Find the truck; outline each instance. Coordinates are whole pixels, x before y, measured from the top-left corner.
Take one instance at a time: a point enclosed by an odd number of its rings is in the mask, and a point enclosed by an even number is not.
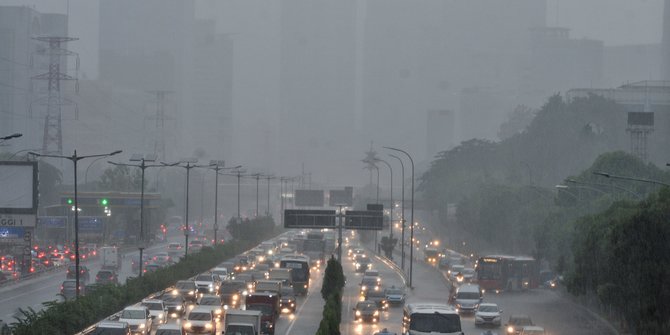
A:
[[[246,310],[253,310],[262,312],[261,321],[261,333],[273,335],[275,330],[275,324],[280,312],[280,299],[278,294],[266,292],[258,292],[247,295],[245,300]]]
[[[100,247],[100,253],[102,261],[102,268],[107,269],[113,269],[117,271],[121,268],[122,263],[121,258],[121,254],[116,246],[112,246]]]
[[[247,310],[229,309],[226,313],[224,320],[224,334],[228,334],[233,335],[237,334],[252,335],[261,335],[261,321],[262,315],[261,311],[255,310]]]
[[[280,292],[282,287],[282,282],[277,280],[258,280],[255,285],[255,287],[254,291],[257,292],[267,292],[279,295]]]
[[[269,270],[269,278],[270,280],[274,280],[281,281],[283,286],[286,287],[292,287],[293,283],[292,284],[291,269],[289,268],[272,268],[270,269]]]
[[[300,251],[310,259],[312,267],[320,267],[324,263],[326,250],[325,249],[325,241],[323,233],[317,232],[310,232],[302,242],[302,248]]]

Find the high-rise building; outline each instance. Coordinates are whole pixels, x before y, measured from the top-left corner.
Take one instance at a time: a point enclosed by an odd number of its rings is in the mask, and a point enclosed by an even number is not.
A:
[[[41,148],[45,107],[37,104],[31,109],[31,102],[39,97],[41,93],[45,91],[46,84],[31,80],[31,76],[48,71],[48,57],[41,57],[37,54],[38,50],[48,48],[43,42],[36,41],[32,37],[43,36],[67,36],[67,16],[62,14],[41,13],[32,8],[25,6],[0,6],[0,134],[23,133],[20,143],[20,148]],[[67,71],[67,62],[63,59],[60,72]],[[9,146],[8,150],[12,150],[14,145],[18,141],[10,141],[5,144]]]
[[[278,162],[281,166],[281,171],[299,171],[303,162],[309,171],[321,174],[326,178],[346,177],[349,173],[338,167],[344,162],[356,161],[356,155],[346,156],[354,148],[354,126],[356,50],[356,12],[358,0],[295,0],[282,2],[281,15],[280,113],[279,120],[280,137]]]

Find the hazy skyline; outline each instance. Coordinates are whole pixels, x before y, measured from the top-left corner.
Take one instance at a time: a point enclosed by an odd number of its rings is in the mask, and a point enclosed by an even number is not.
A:
[[[572,38],[588,38],[602,40],[606,46],[619,45],[660,43],[662,33],[662,17],[664,0],[547,0],[547,25],[566,27],[570,29]],[[91,79],[97,77],[98,39],[98,0],[4,0],[2,5],[21,5],[34,6],[40,12],[66,13],[69,2],[70,14],[70,35],[81,40],[72,44],[72,50],[79,52],[82,58],[82,73]],[[195,0],[199,7],[214,4],[216,9],[240,7],[245,0]],[[195,13],[207,13],[207,17],[230,18],[230,13],[213,12],[200,10]],[[219,29],[230,26],[226,23],[218,22]],[[598,20],[592,20],[593,13],[598,13]],[[275,10],[278,6],[270,6],[270,10]]]

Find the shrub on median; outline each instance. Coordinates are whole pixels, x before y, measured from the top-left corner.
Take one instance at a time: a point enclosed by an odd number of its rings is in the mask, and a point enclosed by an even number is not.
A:
[[[341,319],[341,304],[342,290],[345,284],[345,278],[341,264],[331,256],[331,258],[328,262],[324,275],[323,283],[321,291],[323,297],[326,301],[324,305],[323,316],[316,334],[319,335],[340,335],[339,326]]]

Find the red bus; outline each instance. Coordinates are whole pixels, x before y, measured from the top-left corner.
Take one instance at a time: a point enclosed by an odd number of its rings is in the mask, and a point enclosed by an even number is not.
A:
[[[539,267],[537,262],[533,257],[519,256],[493,255],[480,257],[477,261],[475,267],[478,283],[482,289],[496,292],[521,290],[537,288],[539,285]]]

